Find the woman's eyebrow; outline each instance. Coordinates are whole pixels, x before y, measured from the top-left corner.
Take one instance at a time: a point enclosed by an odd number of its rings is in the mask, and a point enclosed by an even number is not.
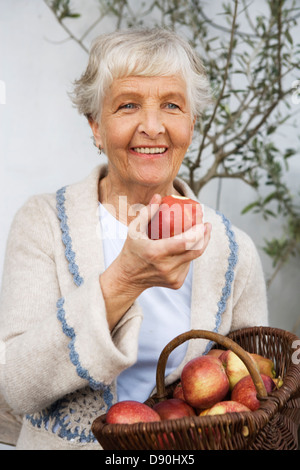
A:
[[[161,99],[168,100],[180,100],[185,102],[186,100],[185,96],[180,92],[167,92],[160,95]]]
[[[142,92],[131,90],[127,91],[125,91],[121,92],[113,98],[113,103],[124,100],[132,99],[137,98],[144,98],[145,94]],[[173,100],[186,102],[186,98],[185,97],[182,93],[178,92],[173,92],[165,91],[163,92],[158,94],[160,100]]]

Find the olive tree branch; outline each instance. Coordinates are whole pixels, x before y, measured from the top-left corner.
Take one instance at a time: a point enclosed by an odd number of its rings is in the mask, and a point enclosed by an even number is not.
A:
[[[202,140],[200,146],[197,158],[193,165],[191,166],[190,171],[190,184],[193,188],[195,183],[194,178],[194,173],[195,169],[199,167],[201,157],[207,135],[211,126],[213,122],[218,108],[224,94],[225,89],[232,55],[234,43],[234,37],[236,22],[237,13],[238,5],[238,0],[235,0],[235,5],[232,22],[230,41],[227,59],[221,92],[220,92],[217,100],[212,114],[208,123],[205,127]]]
[[[279,96],[281,95],[282,91],[282,85],[281,80],[282,82],[281,75],[282,71],[281,56],[281,51],[282,45],[281,41],[282,27],[282,5],[284,0],[279,0],[279,5],[277,18],[278,36],[277,56],[278,70],[278,83],[279,91],[278,89]]]
[[[268,289],[269,289],[272,283],[279,272],[290,256],[294,251],[297,246],[298,242],[296,239],[294,239],[289,241],[287,249],[285,251],[284,255],[282,255],[273,272],[269,279],[267,280],[266,284]]]
[[[43,0],[46,5],[52,12],[60,25],[68,35],[70,39],[74,40],[87,54],[88,50],[81,40],[76,37],[69,28],[65,25],[63,21],[63,17],[59,16],[55,7],[55,2],[49,2],[49,0]]]
[[[221,160],[222,160],[235,153],[243,146],[247,144],[252,137],[254,136],[267,120],[273,111],[278,105],[281,100],[287,95],[291,93],[292,89],[289,89],[284,92],[283,91],[279,97],[269,106],[255,127],[247,131],[247,136],[237,144],[234,148],[227,152],[223,153]],[[249,118],[247,122],[248,127],[245,126],[240,133],[227,141],[223,145],[223,147],[227,145],[235,140],[239,139],[241,136],[245,134],[245,130],[249,127],[250,122],[257,116],[257,112],[256,114],[255,110]]]

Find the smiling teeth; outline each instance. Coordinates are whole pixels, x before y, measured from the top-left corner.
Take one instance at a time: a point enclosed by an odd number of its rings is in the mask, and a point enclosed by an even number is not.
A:
[[[151,154],[164,153],[166,150],[166,148],[146,148],[140,147],[142,148],[134,148],[134,151],[138,153]]]

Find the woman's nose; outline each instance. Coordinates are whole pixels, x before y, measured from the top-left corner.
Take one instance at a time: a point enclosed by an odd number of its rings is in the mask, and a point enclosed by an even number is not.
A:
[[[138,127],[138,131],[147,135],[152,139],[165,132],[165,128],[160,110],[146,109],[141,114],[141,120]]]

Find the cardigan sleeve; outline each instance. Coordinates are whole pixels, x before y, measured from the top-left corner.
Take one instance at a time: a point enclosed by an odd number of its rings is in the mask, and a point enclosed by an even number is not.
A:
[[[265,277],[260,257],[256,247],[252,239],[246,234],[236,229],[239,247],[239,261],[236,273],[236,278],[234,284],[233,307],[231,330],[236,330],[242,328],[256,326],[268,326],[268,306]]]
[[[125,316],[121,325],[122,333],[111,334],[107,325],[105,307],[99,281],[99,272],[91,273],[82,286],[68,289],[62,294],[54,246],[53,228],[47,219],[37,197],[32,197],[18,212],[13,221],[8,239],[2,280],[0,304],[0,339],[5,349],[5,360],[0,361],[0,390],[9,405],[18,413],[30,413],[43,409],[65,395],[88,385],[95,389],[100,389],[111,383],[122,369],[130,366],[136,359],[137,340],[141,318],[139,307],[135,304]]]

